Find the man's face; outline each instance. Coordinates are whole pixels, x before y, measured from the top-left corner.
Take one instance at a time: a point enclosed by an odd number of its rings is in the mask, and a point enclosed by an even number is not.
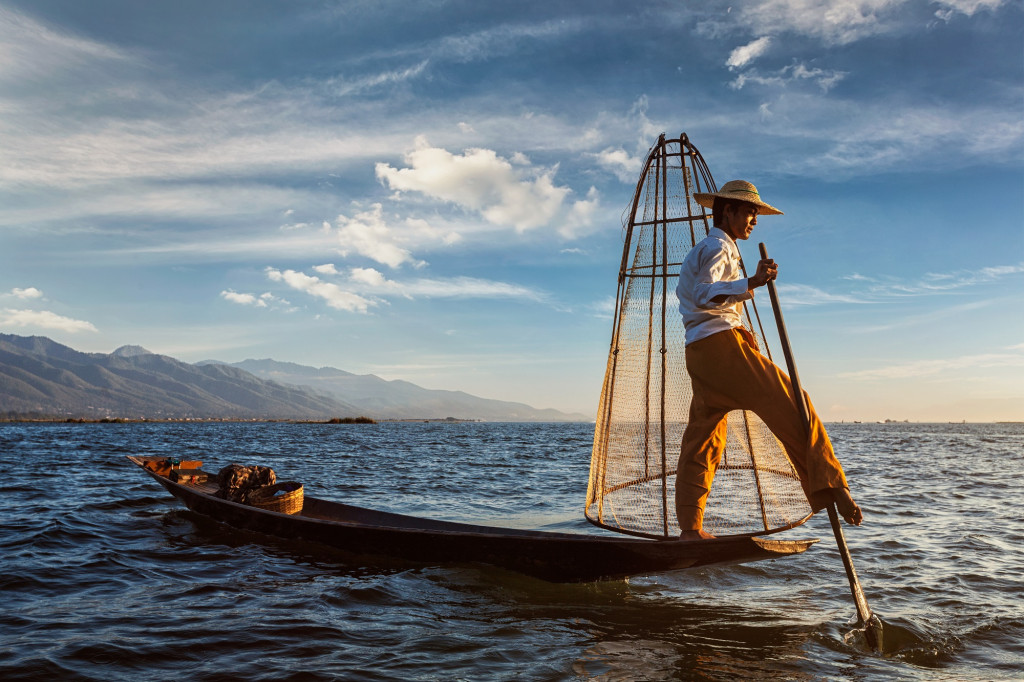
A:
[[[736,240],[744,240],[748,239],[757,223],[758,207],[751,204],[741,203],[735,203],[726,206],[723,216],[725,220],[724,230]]]

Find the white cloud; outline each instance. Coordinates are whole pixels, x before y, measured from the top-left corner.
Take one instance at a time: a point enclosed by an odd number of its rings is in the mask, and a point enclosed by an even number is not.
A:
[[[220,295],[227,300],[236,303],[243,305],[252,305],[258,307],[267,307],[267,301],[252,294],[236,292],[232,290],[223,290]]]
[[[380,289],[390,286],[394,286],[394,282],[389,282],[382,273],[373,268],[357,268],[350,269],[350,277],[353,282],[373,288]]]
[[[293,288],[325,301],[328,306],[337,310],[352,312],[367,313],[369,307],[378,305],[378,302],[344,290],[335,284],[322,281],[320,278],[289,269],[282,271],[268,266],[265,270],[270,281],[282,282]]]
[[[768,36],[763,36],[743,46],[734,49],[730,55],[726,63],[730,69],[739,68],[745,66],[752,61],[765,53],[771,45],[772,39]]]
[[[595,187],[591,187],[587,194],[586,199],[577,201],[572,204],[558,230],[563,237],[568,238],[579,237],[579,233],[595,224],[595,217],[600,208],[600,194]]]
[[[90,322],[61,316],[49,311],[21,310],[9,309],[0,309],[0,325],[12,327],[34,327],[58,330],[68,332],[79,332],[83,331],[98,332],[97,328]]]
[[[14,297],[22,299],[37,299],[43,297],[43,293],[34,287],[20,288],[17,287],[12,289],[11,293]]]
[[[635,183],[642,168],[643,161],[642,157],[629,154],[623,147],[614,148],[610,147],[591,155],[601,167],[605,168],[611,172],[621,181],[627,183]]]
[[[221,297],[229,301],[242,305],[252,306],[262,308],[271,308],[277,310],[285,309],[286,312],[293,312],[295,308],[287,309],[291,304],[285,299],[276,296],[269,292],[266,292],[259,295],[241,292],[236,292],[230,289],[221,292]]]
[[[344,215],[339,215],[336,221],[341,255],[346,256],[352,251],[395,269],[405,263],[421,266],[425,264],[413,258],[409,250],[400,245],[403,239],[390,228],[384,218],[383,207],[380,203],[374,203],[368,211],[362,211],[350,218]]]
[[[326,264],[315,266],[314,265],[313,270],[321,274],[328,275],[336,275],[340,274],[333,263],[329,264]]]
[[[425,219],[413,217],[406,217],[403,223],[403,228],[410,242],[423,246],[433,246],[439,243],[448,246],[460,243],[463,239],[462,235],[455,230],[435,228]]]
[[[466,150],[462,155],[455,155],[442,148],[432,147],[422,137],[417,139],[416,148],[405,156],[406,168],[394,168],[384,162],[376,164],[376,176],[393,190],[400,192],[417,192],[479,213],[491,223],[511,226],[520,232],[549,224],[558,214],[572,189],[554,185],[553,178],[557,168],[534,169],[527,164],[527,159],[517,157],[515,165],[492,150],[475,148]]]

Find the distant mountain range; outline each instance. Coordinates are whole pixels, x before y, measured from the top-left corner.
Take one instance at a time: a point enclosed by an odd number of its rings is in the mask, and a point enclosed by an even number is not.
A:
[[[386,419],[415,418],[439,419],[449,417],[480,419],[490,421],[587,421],[592,419],[580,414],[569,414],[552,409],[537,409],[526,404],[481,398],[461,391],[431,390],[403,380],[385,380],[375,375],[357,375],[330,367],[316,368],[268,359],[249,360],[229,365],[266,380],[311,388],[317,392],[358,406],[367,415]]]
[[[492,421],[582,421],[590,419],[583,415],[536,409],[524,404],[479,398],[462,392],[429,390],[404,381],[387,381],[373,375],[357,375],[332,368],[315,368],[270,360],[247,360],[233,365],[214,361],[190,364],[134,346],[124,346],[109,354],[80,352],[46,338],[0,334],[0,416],[15,417],[122,418],[176,419],[189,418],[260,419],[320,419],[361,416],[391,419],[478,419]]]

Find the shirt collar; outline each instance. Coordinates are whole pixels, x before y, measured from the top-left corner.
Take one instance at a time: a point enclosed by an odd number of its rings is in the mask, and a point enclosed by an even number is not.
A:
[[[730,243],[734,243],[734,239],[720,228],[716,227],[711,227],[708,233],[708,236],[714,236],[720,239],[722,239]]]
[[[739,253],[738,246],[730,235],[720,228],[712,227],[708,233],[709,237],[715,237],[721,240],[727,245],[726,247],[734,257],[739,257]]]

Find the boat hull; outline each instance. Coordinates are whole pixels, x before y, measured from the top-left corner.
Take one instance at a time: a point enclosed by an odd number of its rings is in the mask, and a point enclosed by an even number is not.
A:
[[[144,470],[191,510],[233,527],[283,538],[314,542],[361,555],[390,557],[425,563],[485,563],[553,582],[589,582],[712,565],[750,562],[800,553],[819,540],[771,540],[759,537],[742,536],[690,541],[642,539],[625,536],[603,536],[513,529],[435,520],[390,513],[305,496],[303,510],[297,514],[282,514],[214,497],[211,485],[177,483],[150,470]],[[128,457],[142,468],[143,459]]]

